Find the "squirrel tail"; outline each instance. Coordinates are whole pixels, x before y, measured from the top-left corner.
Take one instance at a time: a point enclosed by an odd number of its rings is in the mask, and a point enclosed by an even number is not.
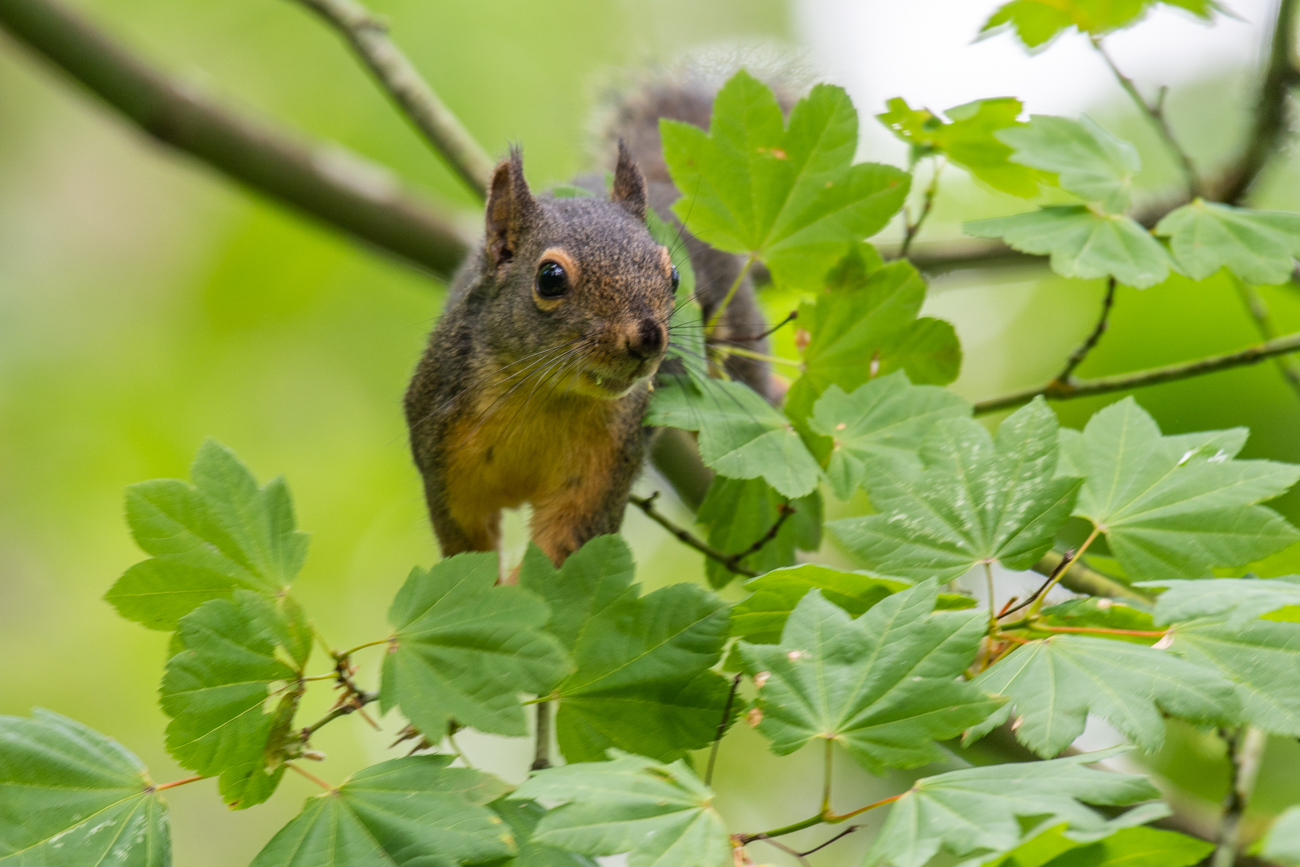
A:
[[[622,140],[646,177],[649,204],[661,218],[680,229],[696,276],[696,295],[706,321],[710,320],[742,268],[742,257],[715,249],[686,231],[669,208],[682,195],[672,181],[663,157],[658,120],[666,117],[708,129],[715,93],[730,76],[743,67],[772,88],[784,111],[788,111],[807,88],[811,76],[805,67],[787,55],[765,49],[702,52],[674,65],[636,72],[605,88],[593,128],[598,165],[608,167]],[[755,296],[754,270],[750,270],[721,317],[714,339],[723,347],[736,346],[753,353],[768,354],[767,323]],[[786,391],[783,383],[773,378],[767,362],[732,354],[725,364],[728,375],[745,383],[773,403],[778,402]],[[679,363],[665,366],[665,372],[676,372]]]

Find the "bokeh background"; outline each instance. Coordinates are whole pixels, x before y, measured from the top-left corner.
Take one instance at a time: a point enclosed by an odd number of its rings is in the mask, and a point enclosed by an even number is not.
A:
[[[201,438],[212,435],[236,450],[261,478],[285,474],[313,549],[294,591],[331,644],[348,646],[385,635],[387,604],[411,567],[437,558],[406,447],[399,396],[444,296],[442,285],[281,210],[143,139],[0,34],[0,713],[26,714],[34,704],[66,713],[117,738],[143,758],[159,781],[183,775],[161,748],[165,719],[155,701],[167,637],[120,620],[100,596],[138,558],[122,517],[122,488],[136,480],[185,474]],[[869,118],[894,94],[937,110],[976,98],[1017,94],[1036,112],[1089,113],[1139,145],[1144,157],[1143,192],[1158,197],[1178,182],[1169,158],[1079,37],[1069,37],[1032,58],[1005,36],[971,44],[992,0],[547,0],[373,0],[399,40],[451,106],[493,153],[521,141],[534,185],[560,182],[591,165],[588,130],[594,95],[622,67],[666,60],[709,46],[762,42],[781,45],[850,90],[864,119],[862,157],[903,163],[906,152]],[[194,86],[377,159],[477,222],[469,197],[391,108],[333,34],[290,0],[80,0],[76,6]],[[979,399],[1048,379],[1095,320],[1102,285],[1054,278],[1041,268],[938,278],[925,312],[954,321],[967,354],[957,391]],[[1166,11],[1113,39],[1115,54],[1149,93],[1168,83],[1173,124],[1203,167],[1225,161],[1243,139],[1270,0],[1237,0],[1239,18],[1211,28]],[[1121,288],[1110,331],[1080,372],[1086,376],[1125,371],[1241,347],[1259,338],[1231,284],[1175,280],[1142,293]],[[1244,425],[1253,430],[1246,456],[1300,461],[1300,402],[1269,363],[1142,391],[1137,397],[1169,433]],[[291,774],[272,803],[240,814],[225,811],[208,782],[172,792],[177,864],[196,867],[245,864],[314,789]],[[816,799],[818,756],[774,760],[754,734],[742,730],[725,741],[718,778],[722,805],[739,830],[756,830],[803,816]],[[1220,749],[1207,733],[1179,729],[1162,755],[1143,759],[1179,788],[1180,804],[1209,816],[1227,781]],[[634,513],[625,525],[647,586],[703,576],[699,558]],[[1022,203],[983,191],[951,169],[923,242],[959,236],[961,220],[1023,210]],[[331,756],[319,773],[332,780],[387,756],[393,720],[377,733],[352,720],[326,728],[318,742]],[[1300,796],[1300,747],[1276,739],[1270,746],[1252,816],[1254,827]],[[1256,206],[1300,209],[1300,167],[1285,153],[1274,160],[1254,198]],[[876,779],[845,761],[839,769],[838,805],[845,808],[898,791],[906,775]],[[518,779],[528,744],[472,737],[462,744],[480,765]],[[1263,290],[1280,328],[1300,329],[1300,292],[1294,286]],[[828,850],[824,865],[857,863],[868,834]],[[1105,400],[1058,404],[1062,422],[1079,427]],[[1291,494],[1274,505],[1300,520],[1300,500]],[[374,683],[377,660],[363,658],[362,682]],[[790,299],[771,298],[773,313],[784,316]]]

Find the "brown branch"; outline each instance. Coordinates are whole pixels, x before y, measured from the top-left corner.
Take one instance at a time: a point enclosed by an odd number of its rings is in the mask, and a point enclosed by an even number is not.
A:
[[[1232,204],[1240,204],[1247,196],[1272,155],[1278,151],[1289,132],[1289,103],[1291,89],[1300,84],[1300,71],[1296,65],[1296,7],[1298,0],[1277,0],[1277,9],[1271,34],[1270,52],[1257,98],[1253,126],[1245,148],[1218,186],[1214,198]]]
[[[1150,598],[1130,587],[1085,566],[1080,562],[1074,560],[1060,577],[1059,584],[1075,592],[1089,595],[1149,603]],[[1055,551],[1049,551],[1031,569],[1050,578],[1060,566],[1065,555]]]
[[[244,185],[444,278],[452,274],[469,249],[466,240],[449,216],[403,189],[387,170],[348,153],[336,145],[306,140],[266,122],[235,114],[149,66],[56,0],[0,0],[0,29],[70,75],[153,139],[201,160]]]
[[[785,522],[796,510],[787,503],[779,505],[777,518],[764,535],[743,551],[732,554],[720,551],[674,523],[655,508],[654,503],[659,495],[657,491],[648,497],[629,496],[629,502],[641,509],[645,514],[685,544],[717,562],[733,573],[748,577],[756,577],[761,573],[740,565],[743,559],[758,552],[776,536]]]
[[[1254,322],[1261,336],[1268,341],[1277,337],[1277,331],[1270,312],[1266,303],[1256,288],[1233,276],[1233,281],[1237,288],[1243,303]],[[1291,358],[1280,356],[1274,358],[1274,364],[1289,386],[1300,396],[1300,366]]]
[[[1109,277],[1100,315],[1094,329],[1080,346],[1076,348],[1067,361],[1062,371],[1055,378],[1056,382],[1068,385],[1072,383],[1074,370],[1084,361],[1089,353],[1097,344],[1108,327],[1109,317],[1113,304],[1118,281],[1113,277]]]
[[[1022,405],[1039,396],[1054,400],[1072,399],[1144,387],[1203,375],[1237,367],[1255,364],[1264,359],[1300,351],[1300,332],[1277,338],[1239,351],[1132,373],[1086,380],[1080,380],[1067,384],[1054,381],[1044,386],[1028,389],[975,403],[975,414],[983,414]]]
[[[495,163],[453,113],[441,100],[402,51],[388,38],[387,25],[355,0],[297,0],[318,14],[342,34],[388,94],[451,168],[480,199],[484,198]]]

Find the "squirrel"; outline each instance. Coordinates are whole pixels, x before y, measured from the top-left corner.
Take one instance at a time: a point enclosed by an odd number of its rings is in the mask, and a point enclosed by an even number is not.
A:
[[[679,277],[668,250],[653,239],[645,223],[649,206],[675,226],[689,253],[705,322],[709,321],[742,267],[740,257],[714,249],[688,233],[667,208],[679,197],[660,153],[658,119],[663,116],[707,126],[714,91],[700,86],[669,83],[649,86],[625,99],[616,115],[617,157],[609,198],[534,196],[524,177],[522,152],[516,147],[495,167],[487,197],[484,241],[456,273],[446,304],[404,398],[414,460],[423,478],[428,509],[443,555],[499,549],[501,509],[532,505],[531,538],[557,566],[593,536],[617,532],[651,435],[642,425],[657,371],[674,372],[690,359],[667,359]],[[748,276],[720,317],[713,339],[766,354],[765,320],[756,303]],[[767,363],[731,355],[724,364],[728,374],[773,399]],[[578,184],[603,189],[603,179],[587,179]]]

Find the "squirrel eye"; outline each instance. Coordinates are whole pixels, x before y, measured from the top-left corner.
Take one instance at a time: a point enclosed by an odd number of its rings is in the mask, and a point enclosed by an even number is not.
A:
[[[539,296],[550,299],[562,297],[568,290],[569,286],[568,277],[563,267],[554,261],[545,261],[539,268],[536,280],[536,286]]]
[[[678,289],[680,281],[680,275],[676,266],[671,266],[671,285],[674,292]]]

